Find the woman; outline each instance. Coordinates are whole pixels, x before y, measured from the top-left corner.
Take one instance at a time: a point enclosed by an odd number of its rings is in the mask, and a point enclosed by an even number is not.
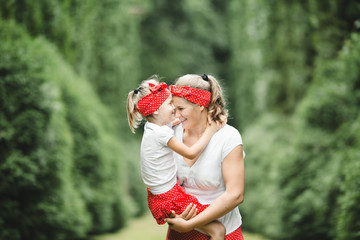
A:
[[[175,154],[175,158],[178,169],[177,175],[180,184],[185,188],[186,192],[197,197],[202,204],[210,204],[210,206],[197,216],[191,218],[196,212],[195,208],[188,208],[185,214],[184,219],[180,217],[170,218],[166,219],[170,226],[167,238],[168,240],[209,239],[207,236],[193,229],[217,219],[222,222],[226,229],[226,239],[243,239],[241,231],[241,216],[237,206],[243,202],[244,192],[244,157],[241,137],[238,131],[229,125],[225,125],[224,127],[214,134],[209,143],[205,149],[195,162]],[[213,76],[188,74],[179,78],[174,85],[170,86],[170,90],[173,96],[173,103],[175,107],[176,117],[180,119],[182,124],[175,128],[175,136],[181,141],[188,146],[192,146],[202,135],[206,128],[209,113],[213,121],[225,121],[227,117],[227,111],[225,108],[225,103],[220,85]],[[205,90],[210,94],[206,94],[198,89]]]

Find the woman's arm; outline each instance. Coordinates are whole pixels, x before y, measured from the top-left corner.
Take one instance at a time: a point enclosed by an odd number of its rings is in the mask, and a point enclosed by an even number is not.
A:
[[[225,184],[226,189],[224,193],[217,198],[211,205],[198,215],[191,219],[187,221],[181,218],[169,218],[164,220],[169,223],[171,228],[179,232],[186,232],[191,230],[196,227],[204,225],[214,220],[223,216],[232,210],[236,207],[243,202],[244,196],[245,175],[244,167],[244,163],[242,145],[239,145],[230,152],[224,160],[222,166],[223,176]]]
[[[200,155],[205,148],[209,142],[214,133],[217,131],[217,125],[218,124],[214,123],[212,124],[207,126],[207,127],[203,134],[197,142],[190,147],[187,146],[183,143],[178,140],[174,137],[171,138],[168,142],[168,147],[172,149],[172,150],[186,158],[191,159],[196,159],[197,156]]]

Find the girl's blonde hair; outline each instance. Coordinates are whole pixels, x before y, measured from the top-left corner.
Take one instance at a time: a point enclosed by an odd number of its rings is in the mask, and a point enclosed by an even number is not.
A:
[[[159,77],[156,75],[152,75],[149,79],[142,81],[138,88],[129,92],[128,94],[127,101],[127,106],[126,104],[128,123],[130,128],[133,133],[135,133],[135,130],[140,124],[143,119],[143,117],[137,110],[137,105],[140,99],[141,99],[150,93],[149,87],[150,89],[149,83],[155,84],[159,84]],[[150,116],[152,115],[148,116],[146,117],[152,117]]]
[[[202,76],[194,74],[189,74],[182,76],[176,80],[175,85],[185,87],[183,86],[188,86],[192,88],[203,89],[211,92],[211,99],[208,107],[207,108],[211,118],[215,121],[223,122],[228,116],[228,111],[226,108],[226,102],[223,96],[223,92],[221,87],[216,78],[210,75],[207,75],[207,80],[204,80]]]

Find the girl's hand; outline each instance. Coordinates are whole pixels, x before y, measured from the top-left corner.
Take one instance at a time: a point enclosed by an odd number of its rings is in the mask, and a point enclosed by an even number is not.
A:
[[[212,123],[207,125],[207,129],[213,133],[213,134],[217,132],[221,127],[218,126],[220,125],[216,122],[212,122]]]
[[[181,123],[181,122],[179,118],[175,118],[177,119],[173,120],[171,124],[173,125],[171,126],[175,126]]]
[[[222,126],[222,127],[226,125],[227,121],[227,117],[223,115],[221,115],[220,118],[220,123]]]
[[[206,130],[212,132],[213,134],[218,130],[216,124],[214,124],[210,115],[208,115],[208,119],[207,126]]]
[[[207,127],[214,133],[216,132],[226,125],[227,121],[227,117],[223,116],[221,116],[221,120],[219,121],[213,121],[210,115],[208,115],[208,123]]]

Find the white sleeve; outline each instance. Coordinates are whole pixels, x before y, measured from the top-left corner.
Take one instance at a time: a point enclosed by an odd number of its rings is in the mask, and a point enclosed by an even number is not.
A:
[[[174,136],[174,132],[173,129],[167,126],[162,126],[156,130],[156,132],[157,138],[160,144],[167,146],[168,141]]]
[[[222,159],[225,159],[228,154],[236,147],[239,145],[242,145],[242,139],[240,133],[235,128],[231,127],[227,129],[226,130],[223,134],[224,134],[224,144],[222,150]],[[244,156],[245,158],[245,154],[244,152]]]

